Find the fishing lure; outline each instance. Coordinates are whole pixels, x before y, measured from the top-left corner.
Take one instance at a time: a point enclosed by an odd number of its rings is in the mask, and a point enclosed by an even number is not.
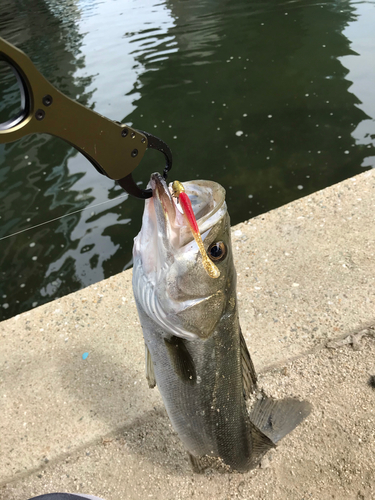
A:
[[[172,192],[174,197],[177,198],[180,204],[184,215],[188,223],[201,254],[204,268],[210,277],[217,278],[220,276],[220,272],[216,265],[211,260],[208,256],[203,243],[195,216],[190,199],[189,198],[182,183],[178,181],[174,181],[172,184]]]

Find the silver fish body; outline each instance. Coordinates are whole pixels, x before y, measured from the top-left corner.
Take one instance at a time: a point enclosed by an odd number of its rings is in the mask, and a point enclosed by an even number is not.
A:
[[[236,274],[233,261],[230,234],[230,222],[225,202],[225,190],[215,182],[199,181],[183,183],[191,200],[205,247],[209,249],[218,242],[225,252],[215,263],[220,271],[220,277],[215,279],[208,276],[203,266],[198,248],[185,221],[162,178],[157,174],[153,174],[150,183],[154,196],[146,202],[141,231],[134,241],[133,289],[146,346],[146,371],[150,387],[157,385],[173,426],[188,452],[196,470],[200,469],[202,456],[217,457],[233,469],[244,472],[256,466],[263,454],[299,423],[310,411],[310,404],[291,399],[276,401],[263,397],[258,398],[249,417],[245,399],[256,390],[256,375],[240,328],[236,295]]]

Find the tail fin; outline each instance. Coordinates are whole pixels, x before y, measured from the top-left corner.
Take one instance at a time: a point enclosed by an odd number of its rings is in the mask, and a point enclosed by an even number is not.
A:
[[[264,396],[261,400],[257,400],[250,413],[250,420],[257,428],[275,444],[299,425],[310,413],[312,408],[310,403],[306,401],[301,401],[291,398],[287,398],[280,400],[276,400]]]

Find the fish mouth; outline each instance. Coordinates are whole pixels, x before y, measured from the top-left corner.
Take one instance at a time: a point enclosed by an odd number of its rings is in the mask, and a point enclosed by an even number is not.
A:
[[[178,210],[177,205],[172,196],[171,192],[168,187],[164,178],[158,173],[151,174],[150,184],[154,201],[158,204],[164,215],[166,224],[168,222],[172,227],[176,226],[182,226],[184,222],[182,213]]]
[[[182,247],[193,240],[193,236],[189,226],[178,204],[177,199],[172,196],[172,191],[171,184],[168,186],[164,178],[158,173],[153,173],[151,177],[149,185],[151,187],[156,211],[160,211],[163,215],[164,233],[169,233],[169,239],[173,246]],[[210,229],[219,219],[223,217],[226,211],[225,196],[225,191],[223,187],[214,181],[196,180],[182,183],[191,202],[193,211],[201,234]],[[157,222],[162,223],[161,217],[159,217]]]

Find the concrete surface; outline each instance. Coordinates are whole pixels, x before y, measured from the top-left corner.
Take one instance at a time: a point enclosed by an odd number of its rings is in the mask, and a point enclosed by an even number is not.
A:
[[[131,269],[83,290],[0,323],[1,342],[0,357],[1,368],[0,483],[6,492],[9,484],[27,484],[27,478],[37,477],[41,470],[61,464],[92,446],[95,450],[96,462],[106,464],[105,436],[134,434],[138,430],[142,434],[142,422],[164,421],[161,429],[163,446],[174,456],[168,445],[170,439],[177,460],[188,466],[180,456],[182,450],[170,428],[157,390],[149,391],[144,375],[144,351],[141,331],[131,290]],[[280,366],[325,345],[327,341],[353,333],[375,324],[375,264],[374,255],[375,171],[371,170],[353,178],[233,227],[233,244],[238,277],[238,295],[242,328],[257,370],[265,371],[274,366]],[[126,447],[129,459],[135,467],[139,460],[130,444]],[[42,492],[57,491],[55,483],[43,484]],[[24,496],[14,497],[27,499],[31,491],[25,485]],[[115,495],[105,497],[109,500],[125,497]],[[82,359],[83,353],[88,353],[87,359]],[[92,490],[85,493],[100,494]]]
[[[0,500],[25,500],[38,494],[56,491],[82,492],[94,494],[108,500],[225,500],[234,499],[259,500],[371,500],[375,498],[374,464],[375,460],[375,391],[367,384],[370,373],[375,373],[375,340],[370,338],[361,338],[361,350],[353,350],[348,344],[339,349],[323,349],[286,364],[281,371],[262,372],[259,382],[265,393],[278,398],[291,395],[310,401],[313,407],[312,414],[274,450],[268,453],[259,468],[246,474],[222,474],[214,472],[197,475],[192,472],[180,441],[171,428],[167,415],[161,405],[154,410],[149,408],[132,423],[103,438],[77,448],[29,473],[3,485],[0,491]],[[134,389],[133,398],[138,397]]]

